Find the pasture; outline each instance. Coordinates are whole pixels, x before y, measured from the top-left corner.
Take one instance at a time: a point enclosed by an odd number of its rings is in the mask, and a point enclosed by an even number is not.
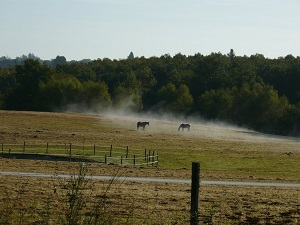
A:
[[[100,175],[143,176],[178,178],[191,178],[191,163],[197,160],[201,165],[201,180],[230,180],[253,181],[300,182],[300,144],[299,139],[262,134],[239,128],[215,124],[210,124],[195,120],[184,121],[173,119],[160,119],[148,117],[119,116],[107,115],[92,115],[69,113],[55,113],[0,111],[0,143],[19,144],[25,143],[42,144],[48,143],[88,145],[116,146],[152,150],[159,154],[159,167],[124,167],[108,165],[90,164],[88,173]],[[298,189],[273,188],[231,187],[205,186],[200,189],[200,213],[208,222],[213,219],[220,222],[253,221],[260,223],[269,222],[274,224],[284,222],[292,224],[299,218],[300,198]],[[190,187],[183,185],[159,184],[137,184],[133,182],[129,184],[120,184],[116,199],[123,199],[118,204],[125,207],[125,211],[135,210],[133,215],[146,219],[154,224],[162,218],[174,218],[169,224],[188,224],[189,196]],[[78,165],[74,163],[64,163],[9,159],[0,158],[1,170],[6,171],[61,173],[69,173],[74,171]],[[48,199],[53,182],[46,179],[38,180],[34,178],[11,178],[1,177],[2,201],[5,197],[4,193],[15,192],[16,199],[20,189],[34,195],[38,194]],[[179,124],[188,122],[191,126],[190,132],[178,131]],[[150,121],[144,130],[137,130],[137,121]],[[157,213],[158,219],[148,217],[149,210]],[[129,200],[132,204],[126,206]]]
[[[19,112],[0,111],[0,143],[17,144],[29,143],[36,144],[56,143],[61,144],[93,145],[127,147],[137,149],[145,149],[159,153],[160,167],[168,169],[190,169],[192,161],[197,161],[201,163],[201,175],[206,179],[271,180],[300,181],[300,175],[300,140],[296,138],[281,137],[261,134],[251,131],[230,127],[206,124],[199,122],[191,122],[191,132],[177,132],[180,122],[145,118],[89,115],[78,114],[54,113]],[[150,124],[144,131],[136,129],[136,122],[149,119]]]

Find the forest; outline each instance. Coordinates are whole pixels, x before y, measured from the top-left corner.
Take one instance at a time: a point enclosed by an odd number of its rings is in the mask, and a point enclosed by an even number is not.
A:
[[[163,112],[187,117],[194,116],[213,121],[221,121],[266,133],[293,136],[299,136],[300,128],[300,57],[289,55],[275,59],[270,59],[261,54],[246,56],[236,56],[232,48],[228,54],[214,53],[208,55],[196,54],[192,56],[187,56],[180,53],[173,56],[167,54],[159,57],[138,57],[116,60],[112,60],[107,58],[94,60],[67,62],[64,57],[57,57],[54,64],[33,58],[28,58],[23,61],[6,66],[0,66],[0,110],[57,111],[64,111],[69,105],[77,105],[92,112],[99,113],[108,109],[121,109],[136,113],[151,112]]]

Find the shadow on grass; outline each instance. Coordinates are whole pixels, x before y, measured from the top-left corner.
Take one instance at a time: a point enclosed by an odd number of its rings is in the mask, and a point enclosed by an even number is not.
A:
[[[1,153],[0,156],[0,158],[19,159],[39,160],[56,161],[76,162],[85,162],[94,163],[98,163],[100,162],[91,159],[80,157],[75,156],[69,157],[71,156],[55,155],[44,154],[28,153]]]

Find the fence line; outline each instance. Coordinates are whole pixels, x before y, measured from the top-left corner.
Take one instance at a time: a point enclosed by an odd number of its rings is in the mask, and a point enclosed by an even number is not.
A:
[[[24,142],[23,144],[9,144],[1,143],[1,151],[2,155],[9,154],[7,155],[16,154],[31,154],[36,155],[55,156],[59,156],[68,157],[70,161],[73,159],[81,160],[92,159],[93,161],[103,163],[109,164],[132,165],[147,165],[158,166],[158,154],[153,151],[148,150],[144,149],[129,149],[129,147],[119,147],[94,145],[82,145],[69,143],[67,144],[33,144]]]

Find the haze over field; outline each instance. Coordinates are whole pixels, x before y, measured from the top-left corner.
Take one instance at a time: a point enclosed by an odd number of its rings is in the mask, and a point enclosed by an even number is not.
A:
[[[130,99],[128,102],[124,102],[123,107],[112,108],[99,113],[84,107],[85,106],[74,104],[65,106],[65,112],[71,112],[104,116],[115,122],[114,123],[118,125],[123,126],[132,131],[137,129],[136,123],[145,121],[150,122],[150,126],[146,126],[145,130],[148,133],[160,133],[179,134],[192,136],[200,138],[212,138],[229,140],[261,142],[275,141],[291,141],[300,142],[300,138],[267,134],[262,133],[249,129],[246,127],[241,127],[221,121],[208,121],[198,116],[183,116],[162,112],[156,112],[150,111],[146,113],[138,113],[132,112],[127,106],[131,105]],[[178,128],[181,123],[187,123],[191,125],[191,131],[189,132],[186,130],[178,132]]]
[[[131,131],[136,130],[136,123],[139,121],[149,121],[150,125],[145,128],[145,133],[156,133],[182,135],[198,138],[208,138],[230,140],[241,141],[264,142],[291,141],[300,143],[300,139],[295,137],[289,137],[277,135],[264,134],[244,128],[231,125],[223,122],[213,121],[206,121],[199,118],[177,118],[171,115],[165,114],[161,115],[149,114],[140,115],[134,114],[120,114],[112,112],[107,112],[103,114],[113,121],[115,120],[115,123],[125,127]],[[186,130],[178,132],[178,128],[181,123],[189,123],[191,127],[190,133]],[[142,132],[141,127],[139,132]]]
[[[124,128],[131,132],[137,130],[136,123],[146,121],[151,124],[145,128],[145,132],[149,134],[158,134],[156,133],[166,134],[181,135],[198,138],[207,138],[239,141],[262,142],[286,142],[284,141],[299,143],[300,145],[300,139],[296,137],[292,137],[260,133],[244,127],[240,127],[220,121],[207,121],[198,116],[189,116],[189,117],[165,113],[151,112],[137,114],[139,113],[130,112],[127,107],[107,110],[101,113],[98,113],[74,104],[66,107],[66,112],[79,112],[85,114],[97,115],[104,119],[102,122],[108,119],[111,123]],[[181,123],[187,123],[191,125],[190,133],[186,130],[178,132],[178,128]],[[130,102],[126,103],[123,105],[130,105]],[[138,131],[143,132],[141,128]]]

